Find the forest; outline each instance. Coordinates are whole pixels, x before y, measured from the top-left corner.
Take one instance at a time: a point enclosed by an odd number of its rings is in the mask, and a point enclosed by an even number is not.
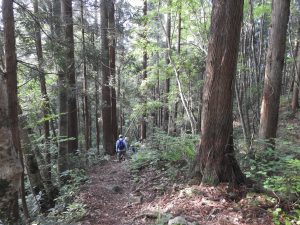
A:
[[[0,31],[0,224],[195,224],[300,224],[300,112],[299,108],[300,54],[300,0],[1,0]],[[127,146],[125,161],[119,162],[115,147],[120,134],[124,136]],[[138,197],[138,202],[124,201],[125,196]],[[119,216],[109,207],[122,209]],[[154,210],[144,209],[145,205],[151,206]],[[112,180],[120,186],[112,186]],[[200,205],[192,205],[198,201]]]

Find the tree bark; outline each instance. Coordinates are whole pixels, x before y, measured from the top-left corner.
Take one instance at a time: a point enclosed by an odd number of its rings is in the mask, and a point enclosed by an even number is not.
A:
[[[11,126],[13,144],[16,151],[19,157],[22,166],[21,183],[21,196],[23,208],[23,213],[25,218],[28,219],[29,215],[25,198],[24,171],[23,153],[22,152],[19,134],[18,125],[18,114],[17,109],[18,105],[17,86],[17,63],[15,41],[14,13],[13,10],[13,1],[10,0],[2,2],[2,12],[4,24],[4,33],[5,65],[5,70],[8,98],[8,109],[9,119]],[[18,217],[18,212],[15,212],[17,217]]]
[[[294,52],[294,59],[298,55],[298,66],[296,69],[294,65],[295,75],[295,81],[293,93],[292,108],[292,112],[295,113],[296,113],[297,109],[299,109],[299,87],[298,89],[300,82],[299,84],[300,76],[299,78],[300,70],[300,56],[299,58],[300,53],[298,54],[298,48],[300,36],[300,28],[298,27],[297,36],[295,43],[295,47],[296,49]],[[300,23],[300,16],[298,16],[298,25],[299,27]],[[296,65],[296,62],[295,63]]]
[[[84,118],[85,126],[84,130],[85,136],[85,152],[87,153],[90,148],[90,117],[89,106],[88,95],[87,91],[88,91],[87,71],[87,64],[85,55],[86,55],[85,41],[84,16],[84,4],[83,0],[80,1],[81,5],[81,20],[82,30],[81,28],[82,36],[82,48],[84,56],[83,62],[83,66],[84,94]]]
[[[245,177],[241,171],[237,162],[233,155],[234,151],[232,135],[232,121],[233,99],[235,84],[235,77],[241,24],[243,16],[243,0],[230,0],[228,1],[218,0],[213,1],[209,43],[207,60],[206,61],[206,70],[203,100],[202,116],[201,131],[202,135],[195,160],[195,171],[200,177],[203,183],[207,183],[212,185],[216,185],[221,182],[230,182],[232,187],[244,182]]]
[[[22,172],[22,166],[19,160],[13,144],[12,138],[12,134],[9,121],[8,110],[8,102],[7,91],[3,74],[0,74],[0,140],[0,191],[0,209],[1,213],[0,216],[0,220],[8,222],[12,224],[17,222],[19,219],[18,194],[18,190],[19,190]],[[7,22],[8,16],[6,11],[8,6],[12,11],[12,1],[3,0],[2,5],[3,20],[5,25]]]
[[[61,7],[62,15],[65,27],[65,40],[67,43],[66,49],[67,53],[67,57],[66,62],[64,66],[64,70],[67,74],[68,83],[69,87],[69,94],[67,102],[68,116],[68,153],[76,153],[78,146],[78,131],[77,122],[78,124],[77,117],[76,82],[75,72],[74,51],[74,42],[73,31],[72,4],[72,0],[61,0]]]
[[[272,138],[276,138],[277,125],[278,121],[278,114],[279,108],[280,94],[282,79],[282,73],[284,61],[284,56],[286,44],[286,39],[287,25],[289,17],[290,7],[290,0],[274,0],[273,2],[270,28],[270,32],[266,65],[263,96],[261,111],[261,115],[259,133],[259,138],[264,140]],[[270,140],[270,143],[274,145],[275,144],[274,140]]]
[[[112,127],[113,143],[115,143],[118,139],[118,133],[117,116],[116,97],[116,90],[115,88],[116,84],[116,80],[115,76],[116,76],[115,56],[116,38],[115,21],[115,17],[114,10],[115,12],[114,0],[110,0],[108,9],[109,31],[109,65],[110,75],[112,83],[111,88],[111,105]]]
[[[111,102],[109,82],[110,73],[109,72],[109,50],[107,33],[108,25],[108,0],[100,0],[100,6],[101,25],[100,23],[101,31],[101,43],[102,65],[101,69],[102,73],[102,81],[101,79],[102,85],[101,95],[102,103],[102,112],[103,146],[104,152],[109,155],[114,155],[115,153],[114,145],[112,135],[112,129],[111,106]]]

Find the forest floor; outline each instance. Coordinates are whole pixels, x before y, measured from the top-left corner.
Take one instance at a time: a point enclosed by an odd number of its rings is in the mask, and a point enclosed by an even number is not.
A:
[[[86,206],[87,214],[77,223],[81,225],[94,224],[112,225],[147,224],[167,224],[162,221],[179,216],[183,217],[192,224],[214,224],[227,225],[236,224],[240,225],[245,224],[274,224],[272,221],[272,215],[267,209],[275,210],[275,203],[268,201],[266,196],[255,193],[249,194],[246,197],[235,201],[231,194],[226,192],[226,184],[220,184],[218,187],[193,185],[194,180],[186,181],[182,176],[178,176],[177,180],[171,181],[166,177],[162,175],[164,171],[148,168],[144,168],[140,173],[138,177],[133,177],[129,169],[130,160],[123,161],[122,163],[117,162],[116,157],[111,157],[111,159],[103,162],[88,171],[88,176],[92,182],[82,187],[79,196]]]

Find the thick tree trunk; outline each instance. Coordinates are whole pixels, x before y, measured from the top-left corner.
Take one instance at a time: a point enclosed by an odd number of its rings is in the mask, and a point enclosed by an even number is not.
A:
[[[100,23],[101,31],[101,43],[102,65],[101,69],[102,73],[102,89],[101,93],[102,105],[102,117],[103,139],[103,148],[105,153],[111,155],[115,155],[115,150],[112,135],[112,129],[111,106],[111,102],[109,82],[109,50],[107,33],[108,25],[108,0],[101,0],[100,2],[101,8],[100,6],[101,25]]]
[[[282,77],[282,73],[284,61],[284,56],[286,44],[286,37],[287,25],[289,17],[290,7],[290,0],[274,0],[273,3],[271,20],[268,52],[266,62],[266,66],[264,86],[261,114],[259,133],[259,138],[264,140],[272,138],[276,138],[276,133],[277,129],[280,94]],[[270,143],[275,144],[274,140],[270,140]]]
[[[67,102],[68,102],[68,142],[68,153],[75,153],[78,148],[78,129],[77,125],[78,121],[77,121],[76,86],[75,68],[74,55],[74,42],[73,31],[72,4],[72,0],[61,0],[61,9],[65,27],[65,40],[67,43],[67,57],[65,65],[64,70],[67,74],[69,89],[69,94]]]
[[[241,171],[237,162],[233,155],[234,152],[232,134],[232,121],[233,99],[235,84],[235,77],[241,24],[243,16],[243,0],[231,0],[227,1],[219,0],[215,0],[213,3],[210,32],[208,52],[206,63],[206,70],[203,99],[202,119],[201,128],[202,135],[196,158],[195,157],[196,172],[202,179],[202,183],[206,183],[215,185],[221,182],[230,182],[232,187],[243,182],[245,178]]]
[[[0,220],[8,222],[11,224],[16,223],[19,219],[18,195],[18,191],[20,187],[21,176],[22,172],[22,167],[14,147],[12,139],[12,135],[10,127],[8,112],[8,105],[7,90],[6,88],[3,74],[0,74],[0,140],[0,191],[0,210],[1,212],[0,216]],[[6,23],[6,19],[5,14],[7,5],[3,3],[11,1],[4,0],[2,3],[3,15],[4,23]],[[12,0],[11,2],[11,11],[12,9]]]
[[[17,86],[17,63],[15,41],[14,13],[13,10],[13,4],[12,0],[2,1],[2,13],[4,24],[4,38],[5,60],[6,79],[8,98],[8,109],[9,119],[11,126],[13,144],[16,151],[18,155],[23,169],[21,177],[21,196],[23,208],[23,213],[25,218],[28,219],[29,215],[25,198],[24,171],[23,153],[22,152],[19,134],[18,125],[18,114],[17,109],[18,105]],[[16,215],[18,218],[18,214],[16,211]]]
[[[115,56],[116,38],[115,21],[115,17],[114,13],[115,9],[114,4],[114,0],[110,0],[108,8],[109,32],[109,63],[110,75],[112,83],[111,90],[111,107],[112,127],[113,143],[115,143],[118,139],[118,134],[117,117],[116,96],[116,91],[115,86],[116,82],[115,73],[116,75]]]

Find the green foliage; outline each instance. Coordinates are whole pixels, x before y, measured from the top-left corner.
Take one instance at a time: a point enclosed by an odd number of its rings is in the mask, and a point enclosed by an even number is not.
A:
[[[300,157],[299,159],[300,147],[295,148],[289,147],[288,148],[289,142],[285,142],[277,139],[275,139],[277,148],[275,152],[270,146],[262,152],[256,152],[255,159],[249,159],[251,166],[249,171],[246,171],[247,176],[248,176],[260,183],[264,184],[264,187],[276,193],[280,196],[291,201],[297,200],[297,195],[300,191]],[[268,141],[261,140],[257,140],[258,142],[263,144],[270,145]]]
[[[147,144],[143,145],[142,149],[138,149],[137,154],[132,155],[132,160],[130,166],[131,171],[134,173],[138,173],[142,169],[146,167],[152,167],[156,169],[160,169],[163,171],[160,175],[165,175],[169,179],[174,180],[179,173],[184,170],[185,171],[188,169],[196,154],[196,151],[199,139],[199,136],[195,135],[186,135],[179,137],[172,137],[165,135],[162,131],[157,130],[153,136],[148,140],[147,139]],[[138,176],[135,176],[135,181],[138,181]]]
[[[157,214],[157,221],[153,224],[158,225],[163,225],[170,220],[173,216],[172,214],[162,215],[160,211],[160,207],[159,206],[158,211],[154,212]]]
[[[253,10],[253,15],[255,19],[257,19],[261,17],[261,16],[265,14],[266,15],[270,15],[272,10],[271,9],[271,5],[273,4],[266,4],[264,5],[256,6]]]
[[[87,182],[89,182],[84,170],[76,168],[74,169],[65,171],[61,173],[61,177],[69,177],[68,183],[60,188],[60,196],[55,199],[56,203],[55,207],[50,209],[53,215],[57,215],[63,221],[68,222],[75,221],[81,218],[86,213],[85,206],[78,197],[78,192],[80,188]]]
[[[279,214],[280,211],[281,213],[281,208],[275,208],[277,209],[273,211],[271,210],[267,210],[272,213],[273,217],[272,221],[277,225],[280,225],[280,222],[277,218]]]

